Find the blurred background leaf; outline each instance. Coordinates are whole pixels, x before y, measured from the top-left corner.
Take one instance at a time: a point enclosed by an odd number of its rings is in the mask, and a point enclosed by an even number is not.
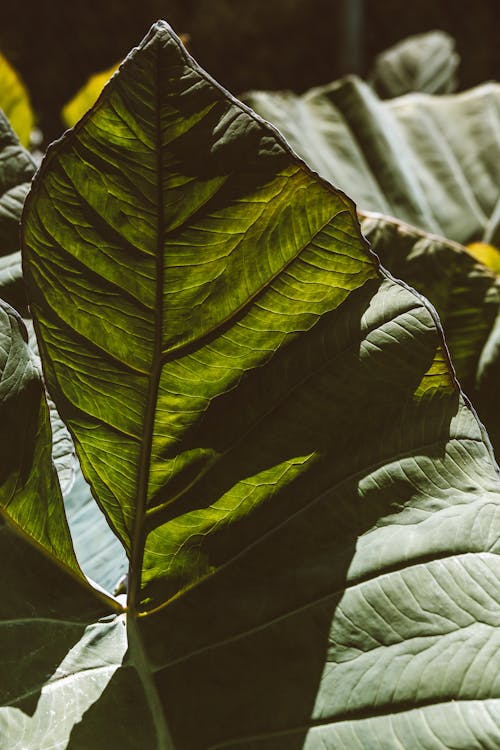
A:
[[[0,109],[4,112],[21,143],[25,147],[29,146],[31,132],[34,125],[34,117],[30,102],[28,93],[24,84],[16,71],[8,61],[4,55],[0,54]]]
[[[415,91],[433,94],[443,94],[450,93],[456,89],[458,83],[456,73],[460,60],[455,50],[455,40],[442,31],[432,31],[412,36],[403,40],[377,56],[370,77],[370,81],[379,95],[384,98],[391,98]]]
[[[83,115],[93,106],[104,86],[119,67],[119,62],[107,69],[91,76],[84,85],[64,107],[62,111],[62,118],[65,125],[70,128],[74,126]]]
[[[421,0],[410,5],[402,0],[386,0],[382,3],[350,0],[252,0],[248,3],[231,0],[143,0],[139,3],[128,0],[102,0],[97,3],[69,2],[52,0],[49,13],[45,3],[30,3],[28,12],[25,5],[10,3],[3,8],[0,32],[0,49],[25,80],[47,141],[58,137],[62,128],[60,111],[93,73],[107,69],[119,60],[156,19],[165,18],[178,31],[190,34],[190,51],[220,82],[236,94],[252,88],[268,89],[289,88],[297,92],[332,80],[346,73],[368,74],[376,55],[408,36],[438,28],[454,37],[461,58],[460,85],[464,89],[499,76],[498,35],[500,8],[497,0],[478,0],[469,12],[458,12],[455,0]],[[347,28],[357,30],[348,54],[343,41]],[[357,12],[357,24],[352,24],[353,7]]]

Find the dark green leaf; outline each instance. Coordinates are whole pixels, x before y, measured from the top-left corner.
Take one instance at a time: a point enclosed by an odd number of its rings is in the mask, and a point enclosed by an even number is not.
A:
[[[0,296],[21,311],[26,311],[26,297],[22,280],[21,258],[19,248],[19,226],[23,205],[36,167],[27,151],[22,147],[2,112],[0,110]]]
[[[12,308],[0,301],[0,451],[2,458],[0,473],[0,550],[4,585],[0,605],[0,667],[2,675],[0,691],[0,747],[5,750],[17,747],[32,750],[65,747],[74,724],[103,691],[122,660],[126,647],[123,617],[109,618],[120,607],[91,590],[77,566],[64,513],[62,498],[51,457],[52,440],[44,391],[32,353],[27,345],[27,334],[23,324]]]

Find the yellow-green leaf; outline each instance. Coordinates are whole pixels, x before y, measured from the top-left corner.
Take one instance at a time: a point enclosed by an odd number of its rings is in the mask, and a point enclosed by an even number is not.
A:
[[[466,246],[466,248],[471,255],[489,268],[498,275],[500,275],[500,250],[496,247],[490,244],[482,242],[475,242]]]
[[[4,55],[0,54],[0,107],[4,112],[22,144],[25,148],[29,145],[30,135],[34,125],[34,117],[27,90],[19,75],[6,59]]]
[[[65,124],[69,127],[74,126],[89,109],[93,106],[105,85],[118,68],[119,63],[113,65],[105,70],[90,76],[86,83],[64,107],[62,111],[62,117]]]

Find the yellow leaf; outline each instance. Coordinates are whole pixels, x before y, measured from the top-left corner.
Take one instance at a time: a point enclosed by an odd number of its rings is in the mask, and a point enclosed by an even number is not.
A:
[[[34,117],[26,88],[15,70],[8,62],[4,56],[0,54],[0,109],[2,109],[23,146],[26,147],[29,145],[30,135],[34,125]]]
[[[100,94],[104,86],[119,67],[119,62],[109,68],[101,72],[92,75],[81,89],[76,94],[64,107],[62,111],[62,118],[65,124],[69,127],[73,127],[89,109],[93,106]]]
[[[492,270],[495,274],[500,274],[500,250],[494,246],[483,242],[470,243],[466,248],[468,251],[474,258],[482,263]]]

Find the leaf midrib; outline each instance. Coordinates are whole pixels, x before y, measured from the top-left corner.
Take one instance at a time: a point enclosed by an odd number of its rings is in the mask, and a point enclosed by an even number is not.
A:
[[[161,123],[161,72],[160,68],[161,54],[159,49],[156,54],[155,80],[153,84],[156,90],[155,111],[156,120],[155,125],[156,144],[157,202],[157,244],[155,261],[156,271],[156,280],[154,318],[154,340],[151,373],[149,377],[145,416],[142,436],[139,469],[137,480],[136,502],[136,511],[131,541],[131,553],[129,569],[129,588],[127,604],[129,612],[134,616],[140,598],[143,560],[145,548],[146,530],[145,520],[146,516],[153,435],[159,385],[162,369],[163,299],[164,273],[163,250],[163,241],[165,230],[164,199],[162,178],[163,170],[163,149]]]

